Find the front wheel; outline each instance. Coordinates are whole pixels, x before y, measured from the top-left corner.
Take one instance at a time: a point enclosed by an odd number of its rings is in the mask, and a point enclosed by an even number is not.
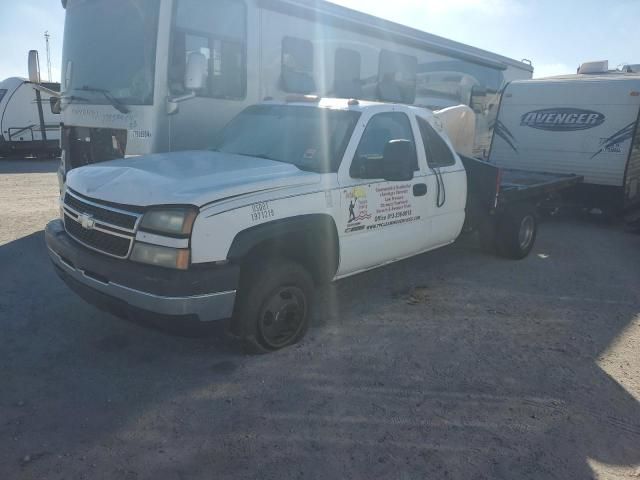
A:
[[[523,259],[529,254],[534,245],[537,234],[538,224],[533,210],[526,209],[506,213],[500,220],[498,224],[496,243],[498,254],[504,257],[514,259]]]
[[[296,263],[285,259],[279,259],[259,263],[248,268],[245,275],[233,321],[233,330],[242,340],[249,351],[253,353],[264,353],[277,350],[296,343],[303,337],[308,329],[314,286],[311,276],[303,267]]]

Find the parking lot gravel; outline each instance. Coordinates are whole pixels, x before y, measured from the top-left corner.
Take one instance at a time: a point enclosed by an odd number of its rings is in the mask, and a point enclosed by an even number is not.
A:
[[[545,221],[531,256],[517,263],[483,253],[469,240],[342,281],[318,292],[318,313],[304,342],[274,354],[255,356],[244,355],[218,330],[196,338],[173,335],[112,317],[83,302],[56,277],[47,257],[42,231],[47,221],[58,216],[56,162],[0,158],[0,479],[433,479],[623,479],[640,478],[640,235],[625,232],[621,225],[596,223],[569,216]]]

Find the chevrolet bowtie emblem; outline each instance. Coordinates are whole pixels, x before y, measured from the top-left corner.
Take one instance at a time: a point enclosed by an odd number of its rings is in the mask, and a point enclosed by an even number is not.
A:
[[[91,230],[93,229],[95,225],[95,221],[93,217],[93,216],[86,214],[79,214],[78,219],[78,221],[84,229]]]

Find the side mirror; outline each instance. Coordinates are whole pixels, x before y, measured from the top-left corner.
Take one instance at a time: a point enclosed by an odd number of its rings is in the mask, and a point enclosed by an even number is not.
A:
[[[413,179],[416,154],[414,145],[411,141],[402,139],[389,141],[385,146],[383,156],[383,178],[388,181],[408,181]]]
[[[184,82],[186,90],[195,91],[204,88],[207,76],[208,65],[207,58],[202,53],[194,52],[189,55],[187,62]]]
[[[184,88],[191,92],[177,97],[167,97],[166,112],[169,116],[178,113],[179,109],[179,103],[195,98],[197,90],[201,90],[205,87],[208,75],[208,61],[205,55],[199,52],[192,52],[188,57],[185,71],[184,82]]]
[[[50,97],[49,102],[50,100],[50,108],[52,113],[55,114],[60,114],[62,109],[61,108],[61,99],[57,97]]]
[[[39,55],[37,50],[30,50],[28,54],[28,69],[29,81],[35,83],[39,84],[41,80],[40,77],[40,72]]]

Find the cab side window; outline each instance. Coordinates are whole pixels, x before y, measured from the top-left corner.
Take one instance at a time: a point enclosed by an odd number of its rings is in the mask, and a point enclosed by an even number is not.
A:
[[[417,116],[416,117],[423,141],[428,165],[431,168],[438,168],[452,166],[456,163],[454,155],[448,145],[429,123],[429,122],[422,118]]]
[[[350,177],[355,178],[370,179],[383,178],[384,149],[388,142],[392,140],[408,140],[415,146],[415,142],[410,121],[406,114],[399,112],[391,112],[374,115],[366,126],[350,168]],[[419,171],[417,156],[414,147],[411,160],[415,171]]]

